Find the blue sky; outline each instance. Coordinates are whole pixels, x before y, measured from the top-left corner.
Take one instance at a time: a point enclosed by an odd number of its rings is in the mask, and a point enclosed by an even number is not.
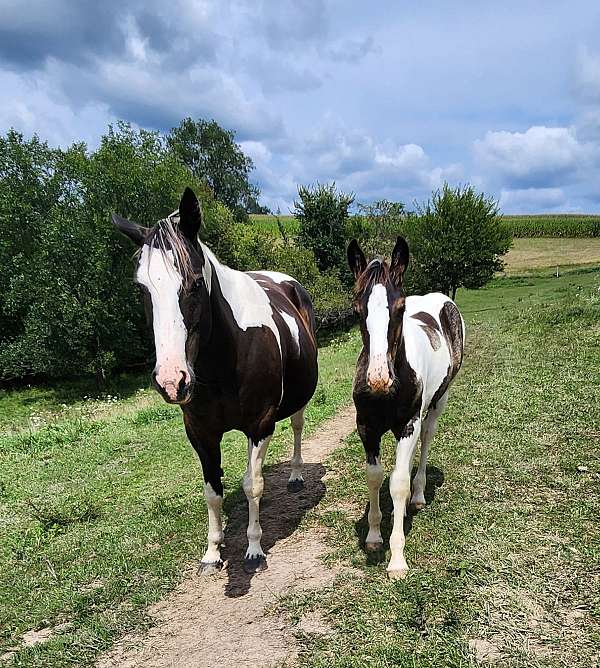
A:
[[[121,118],[144,127],[167,130],[185,116],[211,118],[236,131],[238,140],[255,161],[254,180],[261,186],[263,203],[287,212],[301,183],[333,180],[363,203],[383,197],[408,203],[424,199],[444,182],[471,183],[498,198],[504,212],[600,211],[600,3],[580,0],[423,1],[257,0],[90,1],[86,0],[0,0],[0,86],[4,96],[0,111],[0,132],[13,126],[28,136],[35,132],[52,144],[63,145],[82,138],[93,148],[109,123]]]

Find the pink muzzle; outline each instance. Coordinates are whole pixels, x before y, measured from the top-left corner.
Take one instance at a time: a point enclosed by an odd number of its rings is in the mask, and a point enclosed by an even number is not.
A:
[[[370,388],[375,392],[388,392],[394,382],[390,375],[387,357],[387,354],[378,354],[370,357],[369,366],[367,372],[367,382]]]

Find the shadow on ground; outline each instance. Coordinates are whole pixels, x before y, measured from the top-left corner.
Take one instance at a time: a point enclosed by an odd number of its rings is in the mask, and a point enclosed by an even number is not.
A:
[[[384,481],[380,491],[380,505],[382,513],[381,531],[384,543],[381,550],[377,552],[367,552],[365,548],[365,541],[368,530],[368,516],[369,504],[367,503],[363,515],[355,524],[355,530],[361,550],[366,553],[366,560],[368,564],[379,564],[386,560],[386,552],[389,548],[389,538],[391,533],[393,520],[393,504],[389,490],[389,476]],[[444,474],[442,470],[434,466],[427,466],[426,477],[425,499],[428,506],[433,502],[437,488],[442,486],[444,482]],[[413,506],[409,506],[404,521],[404,532],[407,537],[412,528],[414,518],[419,512]],[[415,467],[412,472],[411,480],[417,471]]]
[[[322,479],[325,474],[325,467],[319,463],[305,463],[303,470],[305,484],[302,490],[295,493],[288,491],[287,484],[291,470],[289,462],[283,462],[264,469],[265,488],[260,508],[260,521],[263,532],[261,543],[269,561],[269,550],[278,542],[292,535],[298,527],[307,511],[316,506],[323,497],[326,489]],[[243,568],[243,559],[247,545],[246,533],[248,518],[248,508],[244,492],[240,487],[236,492],[227,496],[223,507],[228,516],[228,520],[225,530],[225,545],[222,550],[222,558],[228,562],[225,595],[233,598],[243,596],[249,591],[252,578],[255,574],[246,573]]]

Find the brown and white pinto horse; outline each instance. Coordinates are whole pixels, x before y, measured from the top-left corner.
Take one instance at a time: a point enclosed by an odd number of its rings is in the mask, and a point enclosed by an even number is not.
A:
[[[209,522],[207,550],[201,562],[201,571],[207,573],[222,568],[220,549],[224,537],[221,517],[223,494],[220,443],[224,432],[234,429],[242,431],[248,438],[248,464],[243,483],[249,506],[248,545],[243,567],[250,573],[266,568],[266,559],[261,546],[262,531],[259,520],[259,506],[263,491],[262,464],[277,421],[290,417],[294,434],[294,452],[289,487],[294,492],[303,486],[301,448],[304,409],[314,392],[317,381],[317,355],[313,309],[307,291],[291,277],[275,272],[240,272],[223,265],[198,237],[202,219],[201,207],[193,191],[186,188],[177,211],[148,230],[113,214],[114,225],[140,247],[135,280],[142,288],[147,309],[153,325],[156,354],[153,384],[167,402],[180,404],[188,438],[199,456],[203,471]]]
[[[354,308],[360,319],[363,348],[358,359],[353,391],[358,431],[365,449],[370,500],[368,517],[369,531],[366,540],[366,550],[376,551],[382,548],[383,541],[380,530],[381,514],[378,495],[385,475],[380,460],[380,442],[383,435],[391,430],[397,441],[395,467],[390,477],[390,491],[394,508],[393,530],[390,539],[391,558],[387,570],[390,577],[404,577],[409,569],[405,559],[403,521],[409,499],[418,510],[425,506],[426,461],[429,447],[437,427],[437,422],[447,403],[448,390],[462,363],[464,342],[464,323],[457,307],[447,296],[439,293],[405,297],[402,288],[403,276],[409,260],[409,250],[405,239],[399,237],[393,250],[391,264],[376,258],[368,264],[355,239],[348,246],[348,262],[356,278]],[[411,499],[410,473],[419,435],[421,439],[420,462],[414,479]]]

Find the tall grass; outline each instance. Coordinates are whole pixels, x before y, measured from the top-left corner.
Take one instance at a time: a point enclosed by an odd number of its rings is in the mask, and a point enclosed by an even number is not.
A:
[[[536,214],[532,215],[505,215],[501,218],[511,229],[514,237],[530,238],[541,237],[585,238],[594,237],[600,237],[600,215],[572,214]],[[280,236],[276,216],[268,215],[251,215],[252,224],[276,236]],[[279,216],[280,220],[286,231],[292,235],[298,232],[298,221],[292,216]]]
[[[600,215],[566,214],[541,214],[537,215],[509,215],[503,216],[504,222],[511,228],[514,237],[564,237],[568,238],[583,237],[600,237]]]

